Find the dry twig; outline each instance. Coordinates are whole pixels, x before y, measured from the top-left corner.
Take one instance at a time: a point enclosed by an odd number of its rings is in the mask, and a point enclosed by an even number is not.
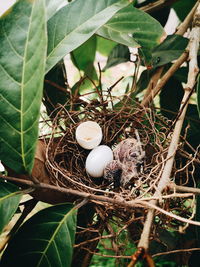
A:
[[[168,151],[167,157],[166,158],[167,160],[158,184],[157,189],[154,195],[156,196],[160,196],[163,190],[169,183],[174,159],[178,145],[180,133],[184,119],[187,108],[188,102],[185,104],[186,100],[188,100],[188,96],[190,92],[195,85],[196,81],[196,77],[198,73],[197,56],[200,38],[199,20],[200,14],[200,5],[198,5],[194,18],[193,27],[191,34],[189,45],[189,58],[190,60],[189,65],[189,69],[187,85],[185,87],[185,91],[184,95],[180,109],[182,109],[182,105],[185,105],[185,106],[175,126],[170,145]],[[138,247],[143,247],[147,250],[149,246],[149,242],[150,232],[154,216],[154,209],[150,209],[147,215],[140,241],[139,240]],[[153,200],[149,202],[153,206],[157,204],[157,200]]]

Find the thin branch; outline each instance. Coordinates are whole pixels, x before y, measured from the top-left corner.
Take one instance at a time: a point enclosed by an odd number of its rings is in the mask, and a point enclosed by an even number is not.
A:
[[[40,183],[36,184],[31,181],[26,180],[18,178],[0,175],[0,177],[4,179],[5,180],[12,181],[19,184],[22,184],[30,186],[34,188],[38,188],[47,189],[68,194],[74,195],[87,200],[88,201],[98,202],[98,204],[102,205],[106,205],[103,203],[113,204],[114,206],[121,207],[128,209],[133,209],[137,207],[142,208],[146,208],[150,209],[150,211],[155,209],[156,210],[168,216],[183,222],[195,225],[200,226],[200,222],[189,220],[191,219],[186,219],[169,212],[168,212],[161,208],[157,206],[156,205],[157,201],[155,200],[151,201],[147,201],[136,199],[129,201],[125,200],[123,197],[117,196],[116,197],[116,198],[97,195],[92,194],[79,191],[58,186],[48,185],[50,184]],[[108,192],[103,192],[106,193]]]
[[[168,184],[168,187],[171,191],[176,192],[183,192],[192,193],[198,195],[200,194],[200,188],[196,188],[184,186],[179,186],[175,184],[172,182]]]
[[[143,99],[141,105],[146,107],[160,91],[164,86],[170,78],[179,68],[187,59],[188,57],[188,51],[186,50],[176,61],[170,68],[163,76],[160,81],[147,97]]]
[[[198,19],[200,15],[200,5],[198,5],[195,15],[194,20],[194,26],[192,30],[189,45],[189,59],[190,57],[189,68],[188,79],[187,84],[185,88],[185,91],[180,109],[181,110],[183,105],[185,105],[181,115],[180,115],[179,119],[176,123],[172,137],[171,142],[168,149],[168,153],[166,159],[167,159],[159,182],[157,188],[157,190],[154,195],[156,196],[160,196],[163,190],[169,183],[174,159],[178,145],[180,134],[185,116],[187,108],[188,102],[188,96],[190,92],[195,85],[196,81],[196,77],[198,73],[197,56],[200,38],[200,31],[199,26],[198,28],[199,23]],[[149,246],[149,242],[151,227],[153,222],[155,209],[154,211],[153,205],[155,207],[157,203],[156,199],[149,202],[152,207],[148,212],[147,216],[138,246],[139,247],[143,247],[147,250]],[[159,91],[161,87],[159,85],[156,89],[156,91]],[[184,104],[187,100],[187,105]],[[163,79],[165,75],[164,74]]]
[[[140,10],[145,11],[143,12],[151,13],[155,11],[157,11],[165,7],[170,6],[174,3],[178,1],[179,0],[159,0],[153,3],[151,3],[145,6],[140,8]]]
[[[199,3],[199,0],[198,0],[194,6],[185,19],[178,27],[178,29],[176,33],[176,34],[181,35],[183,36],[184,34],[187,30],[189,26],[190,26],[194,16],[194,14],[196,10]]]
[[[151,256],[154,257],[166,255],[180,253],[187,252],[185,253],[196,251],[200,251],[200,248],[186,248],[188,249],[183,249],[170,251],[159,253],[157,253]]]
[[[182,64],[187,59],[187,55],[183,54],[172,66],[166,73],[160,81],[160,83],[158,83],[158,81],[160,78],[162,74],[163,70],[164,67],[162,66],[158,68],[152,77],[147,88],[144,98],[141,105],[148,106],[155,96],[159,93],[162,88],[166,83],[169,79],[174,73]],[[177,30],[176,34],[179,35],[183,36],[186,31],[191,24],[193,19],[194,13],[197,8],[199,1],[197,1],[197,2],[192,9],[183,22],[184,23],[181,23]],[[177,68],[176,66],[175,64],[177,64]],[[180,59],[180,63],[179,61]]]

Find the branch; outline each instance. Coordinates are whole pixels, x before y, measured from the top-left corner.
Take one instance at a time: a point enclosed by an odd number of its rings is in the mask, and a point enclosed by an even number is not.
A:
[[[170,78],[179,68],[187,59],[188,57],[188,51],[186,50],[177,60],[164,75],[161,79],[159,83],[156,86],[151,92],[151,94],[150,94],[144,98],[141,104],[141,105],[145,107],[149,105],[149,104],[153,99],[160,91]]]
[[[164,66],[159,67],[153,75],[150,81],[148,86],[143,100],[141,104],[145,106],[148,106],[153,99],[160,91],[169,79],[174,73],[187,59],[187,55],[183,55],[185,54],[183,53],[166,73],[162,78],[159,83],[160,84],[157,84],[162,74],[164,67]],[[199,3],[199,1],[197,1],[197,2],[192,9],[185,19],[180,25],[177,30],[176,34],[183,36],[186,31],[191,24],[194,16],[195,10],[196,10]]]
[[[198,195],[200,194],[200,188],[196,188],[184,186],[179,186],[175,184],[172,182],[168,184],[169,189],[174,192],[183,192],[192,193]]]
[[[151,3],[143,7],[139,8],[141,10],[145,12],[150,13],[157,11],[165,7],[170,6],[174,3],[178,1],[179,0],[159,0],[153,3]]]
[[[187,85],[185,87],[185,91],[180,109],[182,112],[179,119],[176,123],[172,137],[171,142],[168,149],[168,153],[166,159],[167,159],[159,182],[157,187],[157,191],[155,192],[154,196],[160,196],[163,190],[169,183],[173,164],[179,140],[180,134],[185,116],[188,104],[188,96],[190,92],[195,85],[198,72],[197,59],[198,50],[200,38],[200,30],[198,25],[200,24],[199,18],[200,16],[200,6],[199,3],[194,17],[194,25],[191,34],[189,45],[189,57],[190,61],[189,64],[189,69]],[[149,246],[149,240],[151,227],[153,222],[155,209],[153,208],[158,202],[157,200],[153,200],[149,203],[152,207],[152,209],[149,210],[147,216],[138,246],[139,247],[143,247],[147,250]],[[159,83],[155,91],[159,91],[161,87]],[[183,104],[186,106],[182,109]],[[173,70],[175,68],[173,64]],[[183,54],[181,57],[185,56]],[[187,104],[184,103],[187,101]],[[163,79],[165,75],[164,74]]]

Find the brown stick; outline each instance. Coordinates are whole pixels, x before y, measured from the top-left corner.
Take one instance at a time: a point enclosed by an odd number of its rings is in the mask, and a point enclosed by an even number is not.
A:
[[[145,11],[143,12],[151,13],[155,11],[159,10],[165,7],[170,6],[174,3],[178,1],[179,0],[159,0],[153,3],[151,3],[145,6],[140,8],[140,10]]]
[[[189,67],[188,79],[187,84],[185,88],[185,91],[180,109],[181,110],[183,105],[185,105],[184,109],[183,109],[178,121],[176,123],[172,137],[171,142],[169,146],[166,163],[163,170],[160,180],[157,187],[157,190],[154,195],[157,196],[161,195],[162,191],[169,183],[174,159],[177,148],[181,130],[182,126],[185,116],[187,108],[188,102],[188,96],[190,92],[194,86],[196,81],[196,77],[198,73],[197,58],[200,36],[199,22],[198,19],[200,15],[200,5],[198,5],[195,15],[194,20],[198,20],[197,21],[192,30],[189,45],[190,60]],[[147,216],[138,246],[138,247],[142,247],[147,250],[149,246],[149,240],[151,228],[153,222],[154,216],[154,210],[153,208],[148,211]],[[157,200],[153,200],[149,203],[153,206],[157,204]],[[186,102],[187,100],[187,104],[185,104]],[[157,89],[158,91],[158,86]]]
[[[160,91],[170,78],[178,69],[187,59],[188,57],[188,51],[186,50],[177,60],[170,68],[161,79],[160,81],[147,97],[143,99],[141,105],[145,107],[149,105],[149,104],[153,99]]]
[[[177,69],[173,70],[172,67],[168,70],[166,74],[164,75],[159,84],[157,84],[160,78],[163,71],[163,66],[159,67],[156,71],[154,75],[152,77],[147,88],[144,98],[141,105],[148,106],[155,96],[159,93],[162,88],[166,83],[169,79],[174,73],[187,58],[186,56],[185,60],[183,58],[183,61],[180,61],[180,64]],[[197,2],[192,9],[183,22],[184,23],[181,23],[177,30],[176,34],[179,35],[183,36],[186,31],[191,24],[196,9],[198,5],[199,1],[197,1]],[[179,64],[179,62],[174,63],[177,64]]]

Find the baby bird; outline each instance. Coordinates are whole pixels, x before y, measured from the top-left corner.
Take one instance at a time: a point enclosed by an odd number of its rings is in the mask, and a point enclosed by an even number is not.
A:
[[[140,168],[144,160],[145,154],[146,153],[142,150],[142,146],[139,137],[138,132],[136,135],[137,139],[133,138],[128,138],[120,142],[113,151],[114,155],[114,160],[107,164],[106,168],[104,170],[104,178],[110,181],[114,181],[114,187],[118,187],[120,186],[125,187],[132,179],[137,178],[140,171]]]

